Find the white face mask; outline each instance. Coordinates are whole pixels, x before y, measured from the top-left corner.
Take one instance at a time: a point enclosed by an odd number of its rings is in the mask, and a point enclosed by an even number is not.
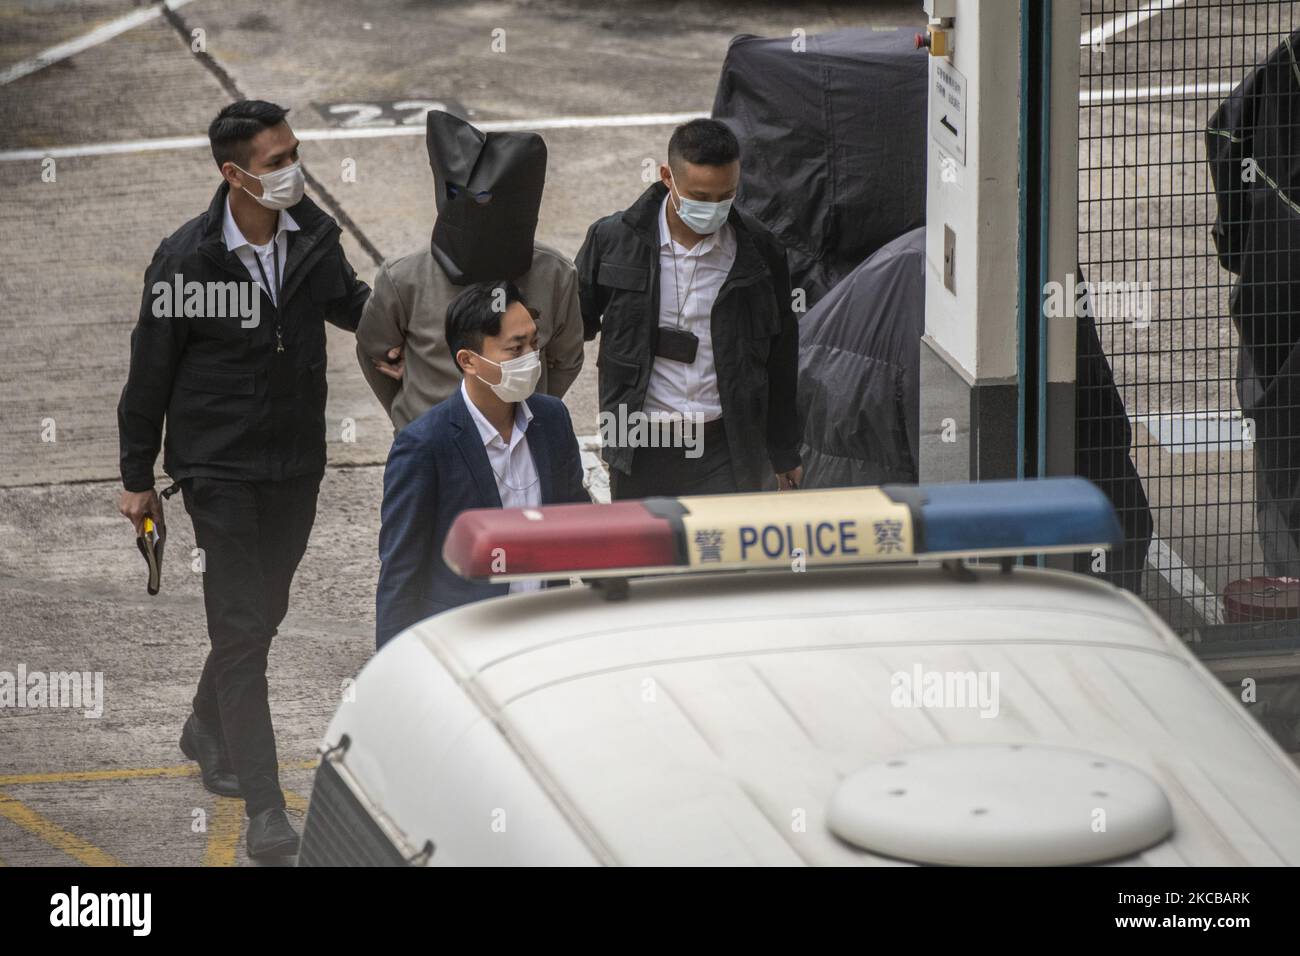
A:
[[[513,403],[525,400],[533,393],[541,375],[540,353],[535,350],[503,363],[496,363],[478,354],[474,353],[480,359],[501,369],[501,382],[496,384],[486,383],[502,401]]]
[[[231,163],[243,173],[261,183],[263,191],[261,196],[254,195],[244,187],[240,186],[261,205],[269,209],[285,209],[297,204],[304,197],[305,179],[299,160],[289,166],[260,176],[255,176],[236,164]]]
[[[690,230],[698,235],[709,235],[717,231],[726,222],[733,200],[729,199],[717,203],[694,200],[682,196],[678,189],[678,202],[674,207],[680,219]],[[671,169],[670,168],[670,180],[676,189]]]

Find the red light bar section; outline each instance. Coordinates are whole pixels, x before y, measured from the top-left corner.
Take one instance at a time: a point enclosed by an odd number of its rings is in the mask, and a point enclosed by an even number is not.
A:
[[[670,567],[680,563],[676,552],[674,529],[668,520],[651,514],[639,500],[601,505],[571,504],[509,509],[474,509],[460,513],[452,524],[443,548],[443,559],[451,570],[463,578],[481,580],[504,576],[563,577],[587,572]]]

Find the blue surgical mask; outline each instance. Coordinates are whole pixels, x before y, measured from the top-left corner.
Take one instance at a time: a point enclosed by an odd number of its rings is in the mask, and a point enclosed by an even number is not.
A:
[[[719,202],[708,202],[690,199],[682,196],[678,190],[678,202],[674,207],[680,219],[690,230],[698,235],[709,235],[716,232],[727,220],[733,200],[729,199]],[[670,180],[676,188],[670,168]]]

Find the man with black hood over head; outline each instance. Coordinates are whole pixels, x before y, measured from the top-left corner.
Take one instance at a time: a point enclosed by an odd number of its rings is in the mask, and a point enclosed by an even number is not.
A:
[[[374,290],[357,329],[358,357],[365,376],[398,431],[460,388],[461,374],[443,338],[448,305],[467,286],[485,281],[512,280],[533,310],[543,367],[536,391],[561,398],[576,378],[583,363],[583,331],[574,264],[557,249],[534,239],[545,178],[547,150],[543,139],[534,132],[483,132],[447,112],[431,111],[427,118],[427,148],[434,177],[437,215],[430,244],[414,253],[386,261],[375,275]],[[403,368],[383,365],[394,348],[404,347]]]

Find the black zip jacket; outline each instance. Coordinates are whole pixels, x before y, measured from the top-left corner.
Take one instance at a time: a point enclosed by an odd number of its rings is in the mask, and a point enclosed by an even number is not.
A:
[[[147,491],[154,486],[154,465],[167,425],[163,469],[176,481],[198,476],[251,481],[278,480],[323,471],[325,463],[326,358],[324,320],[354,332],[370,289],[356,277],[339,244],[339,225],[307,197],[287,211],[301,229],[289,233],[279,312],[261,289],[258,325],[246,328],[239,314],[157,317],[155,283],[173,284],[179,274],[185,283],[247,283],[253,280],[241,260],[224,246],[223,222],[228,186],[223,181],[206,212],[187,223],[160,244],[147,271],[139,317],[131,338],[130,370],[118,406],[121,475],[126,491]]]
[[[733,205],[728,218],[736,233],[736,259],[720,290],[710,315],[714,359],[733,470],[742,491],[760,490],[773,472],[784,472],[800,465],[800,431],[796,400],[798,346],[785,251],[762,225]],[[660,284],[658,215],[668,187],[656,181],[627,210],[602,218],[591,226],[576,261],[585,339],[601,336],[598,357],[600,409],[615,416],[641,411],[658,342]],[[631,474],[634,448],[615,447],[601,451],[609,467]]]

